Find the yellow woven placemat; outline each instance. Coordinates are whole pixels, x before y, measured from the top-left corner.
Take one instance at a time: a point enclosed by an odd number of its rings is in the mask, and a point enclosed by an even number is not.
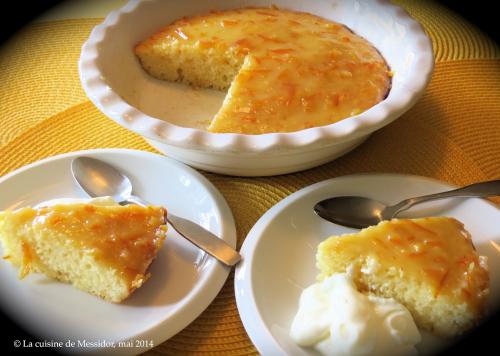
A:
[[[421,100],[408,112],[393,123],[372,135],[365,143],[352,152],[331,163],[301,173],[265,178],[242,178],[203,173],[222,193],[232,209],[237,227],[239,249],[247,233],[263,213],[286,196],[299,189],[315,182],[345,174],[365,172],[394,172],[416,174],[437,178],[458,185],[500,177],[500,49],[486,36],[459,17],[431,1],[399,0],[400,4],[422,23],[432,38],[437,63],[431,83]],[[105,147],[122,147],[154,151],[142,138],[124,129],[102,115],[86,98],[79,83],[76,65],[81,46],[92,29],[102,19],[78,19],[47,22],[29,25],[0,50],[0,100],[2,107],[0,114],[0,176],[28,163],[56,154],[78,150]],[[233,288],[233,273],[212,304],[189,326],[171,339],[148,352],[152,354],[216,354],[225,353],[239,355],[257,353],[242,327],[235,303]]]

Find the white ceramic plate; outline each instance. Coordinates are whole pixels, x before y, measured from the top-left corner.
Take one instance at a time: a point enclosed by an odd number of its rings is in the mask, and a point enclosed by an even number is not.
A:
[[[276,355],[287,354],[296,355],[315,354],[310,350],[296,346],[288,335],[292,320],[297,310],[299,297],[303,289],[313,283],[318,272],[315,266],[315,256],[317,245],[329,235],[352,232],[356,230],[336,225],[326,221],[315,215],[312,208],[317,202],[328,197],[346,195],[357,195],[371,197],[387,203],[394,203],[408,197],[433,193],[453,188],[448,184],[427,178],[415,176],[386,174],[367,174],[340,177],[315,184],[290,195],[264,214],[248,234],[241,250],[243,261],[237,268],[235,276],[235,289],[237,305],[245,328],[255,346],[263,355]],[[461,220],[472,236],[479,254],[488,256],[491,281],[490,310],[493,309],[493,301],[500,300],[500,224],[500,212],[493,204],[481,199],[461,199],[455,198],[425,204],[411,210],[411,217],[434,216],[450,216]],[[422,341],[417,347],[421,353],[426,354],[445,345],[444,341],[425,333]]]
[[[39,274],[30,275],[21,281],[17,277],[17,270],[4,260],[0,260],[0,304],[4,312],[32,333],[46,340],[74,340],[78,347],[78,341],[101,342],[97,347],[81,347],[78,351],[88,351],[124,354],[136,354],[161,343],[183,329],[208,306],[224,284],[230,270],[186,241],[170,228],[165,243],[151,267],[151,279],[121,304],[110,303],[76,289],[70,285],[51,280]],[[70,171],[71,160],[78,156],[90,156],[109,162],[131,177],[135,194],[154,204],[166,206],[172,213],[192,220],[219,236],[234,248],[236,241],[235,225],[230,209],[222,196],[211,183],[193,169],[163,156],[141,151],[117,149],[105,149],[70,153],[46,159],[20,169],[0,179],[0,210],[32,205],[54,198],[82,198],[86,197],[73,181]],[[118,341],[132,340],[132,347],[118,346]],[[111,342],[115,342],[115,347],[108,347]],[[73,348],[64,351],[77,351]]]

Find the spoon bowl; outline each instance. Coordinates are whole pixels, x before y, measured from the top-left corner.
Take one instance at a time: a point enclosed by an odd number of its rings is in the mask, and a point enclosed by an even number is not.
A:
[[[352,196],[340,196],[321,201],[314,206],[314,210],[316,214],[325,219],[340,225],[356,228],[363,228],[367,226],[375,225],[382,221],[382,212],[386,207],[386,205],[376,200],[364,197]]]
[[[72,175],[77,182],[87,194],[93,197],[107,196],[111,196],[115,201],[119,202],[127,200],[132,194],[132,184],[129,178],[108,164],[102,161],[88,157],[78,157],[72,161],[71,167]]]

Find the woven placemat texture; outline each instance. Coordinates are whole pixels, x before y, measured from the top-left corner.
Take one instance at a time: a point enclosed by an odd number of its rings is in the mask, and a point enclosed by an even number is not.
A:
[[[275,177],[259,178],[231,177],[202,172],[222,193],[232,209],[237,227],[239,249],[249,230],[268,209],[293,192],[318,181],[346,174],[366,172],[391,172],[415,174],[437,178],[458,185],[500,177],[500,54],[500,50],[489,38],[457,15],[432,1],[398,0],[424,27],[432,39],[436,60],[435,72],[426,93],[416,105],[399,119],[375,133],[359,148],[331,163],[303,172]],[[94,26],[103,19],[79,19],[30,24],[0,49],[0,100],[2,107],[0,114],[0,176],[26,164],[56,154],[85,149],[110,147],[156,151],[140,137],[103,116],[85,96],[78,80],[77,63],[81,46]],[[256,354],[256,350],[246,334],[239,317],[234,297],[232,273],[221,291],[210,306],[189,326],[171,339],[148,352],[152,355],[205,354],[223,354],[241,355]]]
[[[0,98],[2,102],[2,110],[0,116],[0,148],[28,128],[74,105],[88,100],[80,84],[77,65],[80,54],[81,46],[88,37],[93,27],[102,21],[102,19],[78,19],[39,23],[27,26],[0,48]]]

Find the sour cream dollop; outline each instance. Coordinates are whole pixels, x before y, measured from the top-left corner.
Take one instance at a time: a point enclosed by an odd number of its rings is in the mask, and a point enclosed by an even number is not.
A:
[[[305,289],[300,297],[299,308],[291,327],[290,336],[299,346],[313,347],[323,355],[417,355],[415,345],[421,341],[421,336],[411,314],[405,307],[394,300],[363,294],[357,291],[351,277],[347,274],[335,274],[330,277]]]

